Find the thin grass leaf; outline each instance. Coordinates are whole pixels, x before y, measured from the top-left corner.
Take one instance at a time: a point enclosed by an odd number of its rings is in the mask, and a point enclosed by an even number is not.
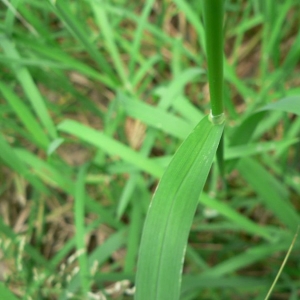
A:
[[[154,65],[161,61],[162,59],[161,55],[155,54],[144,62],[137,70],[138,71],[134,72],[131,82],[132,82],[132,86],[134,86],[134,87],[138,85],[146,75],[147,73],[148,72],[152,74],[153,73],[154,75],[154,72],[151,72],[154,67]]]
[[[268,209],[272,211],[277,218],[287,227],[288,227],[294,232],[298,226],[300,222],[300,216],[295,210],[293,206],[289,201],[288,194],[284,186],[281,185],[266,169],[253,159],[249,158],[244,158],[239,161],[238,169],[242,175],[258,194],[263,200]]]
[[[55,167],[49,163],[42,160],[33,154],[23,149],[15,149],[12,153],[18,156],[9,156],[15,158],[14,164],[16,168],[20,164],[23,164],[28,172],[28,173],[36,175],[29,178],[32,180],[32,178],[37,182],[39,178],[46,183],[51,186],[58,188],[75,197],[75,187],[73,182],[71,178],[71,174],[66,173],[62,173],[58,167]],[[87,212],[97,213],[102,221],[112,227],[117,229],[121,227],[121,223],[116,220],[110,211],[102,207],[102,205],[92,199],[87,195],[85,204]],[[25,176],[19,171],[18,173],[22,174],[25,178],[30,181],[26,176],[25,172]],[[1,139],[0,140],[0,146],[2,146]],[[16,161],[19,164],[15,165]],[[0,152],[0,158],[2,153]]]
[[[247,277],[242,276],[230,278],[229,276],[220,277],[216,280],[217,279],[205,278],[200,278],[197,276],[188,276],[183,278],[183,290],[181,296],[182,300],[188,299],[186,298],[192,291],[199,291],[196,296],[200,294],[201,290],[213,289],[215,290],[219,288],[220,289],[224,290],[228,288],[234,289],[235,292],[238,289],[242,289],[244,294],[246,294],[245,290],[248,288],[252,288],[257,292],[268,284],[269,284],[269,280],[267,279]],[[192,297],[191,300],[198,299],[198,298]]]
[[[5,98],[12,108],[34,139],[38,145],[45,149],[49,145],[50,141],[47,137],[40,125],[36,120],[30,111],[27,107],[16,95],[12,90],[2,83],[0,81],[0,90]]]
[[[190,102],[185,96],[181,95],[176,98],[172,104],[173,109],[185,119],[195,127],[199,121],[200,120],[204,117],[204,113],[201,111]]]
[[[247,249],[241,253],[230,258],[222,262],[208,270],[204,272],[197,277],[199,281],[203,278],[211,278],[211,280],[215,280],[227,274],[230,274],[248,266],[263,259],[272,255],[277,252],[285,250],[289,246],[285,241],[278,241],[277,243],[265,244],[254,247]]]
[[[52,120],[49,114],[43,98],[40,93],[29,71],[23,66],[16,65],[12,67],[16,76],[21,84],[24,91],[41,123],[47,131],[48,135],[53,139],[57,138],[57,134],[56,129]],[[0,39],[0,43],[6,55],[14,59],[20,59],[21,57],[13,43],[6,37],[2,36]]]
[[[76,184],[75,193],[75,207],[74,207],[76,234],[76,246],[78,255],[78,259],[80,270],[79,274],[80,276],[81,285],[84,296],[88,296],[87,295],[90,289],[91,283],[89,272],[87,253],[85,242],[85,201],[86,197],[85,192],[85,181],[86,173],[88,165],[84,165],[80,170],[78,176]]]
[[[268,300],[280,276],[287,261],[290,255],[295,243],[298,236],[299,230],[299,225],[297,231],[298,232],[296,232],[292,242],[283,261],[271,287],[270,288],[270,289],[264,300]]]
[[[243,157],[256,155],[261,153],[270,152],[268,151],[280,152],[287,149],[288,147],[297,143],[300,141],[300,139],[296,138],[292,138],[290,139],[286,139],[281,141],[277,141],[263,142],[254,143],[226,148],[225,154],[225,160],[230,160]]]
[[[74,37],[80,41],[84,46],[86,50],[90,55],[96,62],[101,70],[104,72],[116,82],[116,77],[111,67],[107,61],[92,42],[88,39],[86,31],[82,25],[74,16],[70,9],[70,5],[67,1],[63,0],[53,2],[53,1],[49,0],[53,8],[56,13],[60,18],[67,25]]]
[[[50,193],[46,186],[37,178],[30,173],[24,162],[20,160],[20,159],[17,155],[14,150],[6,141],[2,135],[0,135],[0,159],[2,159],[6,165],[7,165],[21,175],[33,185],[37,190],[41,192],[49,195]]]
[[[62,189],[68,193],[73,193],[74,189],[74,184],[71,178],[71,174],[64,171],[62,172],[59,167],[55,167],[48,162],[41,159],[32,153],[22,148],[16,148],[15,151],[16,154],[19,158],[26,166],[27,170],[30,170],[31,173],[35,175],[35,177],[39,178],[49,186],[56,188]]]
[[[148,125],[152,127],[160,130],[170,135],[184,140],[192,129],[192,126],[182,119],[158,107],[153,106],[140,101],[134,100],[124,95],[123,97],[120,95],[119,99],[127,114],[127,115],[139,120]]]
[[[126,241],[127,229],[126,227],[111,235],[103,244],[99,246],[89,255],[88,260],[88,264],[90,270],[96,261],[99,266],[100,266],[108,259],[110,258],[112,254],[123,246]],[[68,285],[66,289],[62,293],[58,300],[66,300],[70,299],[70,295],[76,293],[79,288],[80,278],[79,274],[76,274],[71,280]]]
[[[194,80],[202,74],[204,74],[204,70],[199,68],[189,68],[181,73],[169,83],[168,87],[162,95],[160,101],[160,106],[163,108],[168,108],[172,103],[176,97],[180,96],[183,92],[183,90],[186,85]]]
[[[299,142],[299,138],[294,138],[292,139],[288,139],[281,141],[270,142],[258,143],[254,143],[243,145],[230,147],[225,149],[225,154],[224,159],[228,161],[227,163],[231,163],[233,160],[256,155],[271,151],[275,151],[276,153],[282,151],[286,149],[290,146],[295,144]],[[108,167],[108,171],[113,174],[119,173],[123,173],[129,170],[133,171],[138,169],[136,167],[132,166],[125,162],[117,162],[112,164]],[[163,156],[151,158],[149,159],[157,165],[161,166],[162,168],[166,168],[169,164],[172,158],[172,155],[167,155]]]
[[[199,38],[199,43],[203,51],[206,51],[205,42],[205,34],[203,26],[198,15],[195,11],[192,6],[197,4],[195,3],[190,3],[183,0],[174,0],[174,1],[176,5],[179,9],[181,11],[184,13],[187,19],[193,26],[197,32],[197,34]]]
[[[207,177],[223,131],[223,125],[213,125],[206,116],[197,126],[178,150],[163,176],[157,189],[149,209],[145,223],[142,238],[138,263],[136,282],[137,288],[135,298],[137,300],[152,300],[179,299],[182,266],[184,257],[184,253],[190,228],[197,205],[199,196],[202,190]]]
[[[136,260],[138,252],[139,246],[140,237],[144,220],[142,217],[143,216],[142,211],[142,207],[141,203],[135,203],[132,208],[130,216],[131,221],[129,226],[129,230],[126,249],[127,249],[125,261],[124,266],[124,272],[127,273],[133,273],[135,272]]]
[[[27,243],[25,243],[24,248],[25,251],[36,264],[42,266],[48,270],[53,273],[55,269],[55,266],[45,258],[31,245]],[[10,227],[5,224],[2,218],[0,218],[0,231],[10,239],[12,240],[14,244],[18,245],[20,242],[20,238]]]
[[[233,222],[238,226],[240,230],[259,236],[265,239],[270,242],[276,239],[273,235],[268,229],[263,227],[248,219],[244,216],[236,211],[228,205],[210,197],[206,193],[202,193],[199,201],[206,206],[215,209],[219,214],[224,216]]]
[[[134,38],[131,49],[130,56],[129,67],[130,77],[134,76],[135,67],[136,61],[137,56],[138,58],[138,54],[143,36],[143,31],[147,22],[147,18],[149,15],[154,4],[155,0],[147,0],[145,4],[142,12],[140,15],[140,21],[137,23],[137,27],[135,31]]]
[[[49,59],[54,60],[53,64],[58,64],[64,69],[75,70],[85,75],[91,79],[98,81],[106,85],[111,88],[115,88],[116,84],[109,76],[100,73],[96,70],[81,61],[75,59],[70,56],[66,53],[62,51],[58,48],[51,46],[46,47],[42,44],[30,42],[24,39],[19,42],[28,49],[32,49],[34,53],[33,55],[41,55],[43,59],[45,57]]]
[[[59,130],[76,136],[82,140],[101,149],[110,155],[117,155],[125,161],[129,162],[141,169],[156,177],[161,177],[163,170],[158,166],[153,164],[150,160],[145,158],[141,155],[123,144],[111,138],[103,133],[96,130],[83,125],[75,121],[69,120],[64,120],[58,127]]]
[[[300,96],[291,96],[278,100],[277,102],[271,103],[261,108],[259,111],[270,110],[277,110],[285,112],[287,112],[295,114],[300,115]]]
[[[104,7],[99,2],[95,1],[90,1],[91,6],[95,15],[95,19],[104,37],[107,48],[112,58],[115,67],[120,79],[126,89],[127,88],[131,92],[132,87],[130,82],[128,80],[128,76],[125,67],[114,38],[114,31],[108,19],[107,13]]]

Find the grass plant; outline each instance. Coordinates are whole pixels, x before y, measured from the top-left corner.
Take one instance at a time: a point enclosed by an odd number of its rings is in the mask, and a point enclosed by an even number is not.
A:
[[[0,96],[0,294],[8,300],[25,299],[77,300],[94,299],[183,300],[218,299],[299,299],[299,240],[295,236],[299,223],[300,178],[299,173],[300,91],[299,87],[300,21],[300,6],[297,1],[215,0],[191,1],[178,0],[170,1],[97,0],[70,1],[2,0],[1,5],[0,61],[1,67]]]

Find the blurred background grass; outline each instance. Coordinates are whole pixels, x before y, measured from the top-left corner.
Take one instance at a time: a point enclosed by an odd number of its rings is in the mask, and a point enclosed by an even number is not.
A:
[[[136,2],[129,0],[101,1],[70,1],[2,0],[1,5],[0,61],[1,65],[0,100],[0,232],[0,279],[19,299],[128,299],[132,299],[137,253],[144,218],[152,195],[165,167],[181,142],[209,110],[209,100],[201,7],[198,1],[173,0]],[[222,187],[216,165],[212,170],[191,230],[184,269],[182,299],[262,299],[275,277],[299,223],[300,164],[299,119],[296,115],[273,111],[262,117],[248,145],[236,141],[237,128],[242,128],[238,133],[247,136],[247,117],[257,109],[276,100],[292,96],[300,98],[300,19],[300,4],[296,1],[227,0],[225,20],[225,83],[224,92],[227,120],[225,139],[226,175],[227,187]],[[271,299],[298,299],[300,287],[299,244],[297,242]],[[282,202],[291,214],[280,216]]]

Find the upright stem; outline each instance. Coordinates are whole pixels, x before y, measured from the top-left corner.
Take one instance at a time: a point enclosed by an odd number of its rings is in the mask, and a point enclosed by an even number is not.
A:
[[[223,96],[223,26],[224,4],[224,0],[202,0],[204,1],[203,5],[206,36],[206,48],[207,52],[208,72],[209,87],[210,91],[211,106],[211,110],[212,116],[218,116],[224,113]]]

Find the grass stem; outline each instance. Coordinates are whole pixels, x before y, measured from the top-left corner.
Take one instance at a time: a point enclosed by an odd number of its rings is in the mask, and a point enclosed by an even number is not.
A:
[[[213,117],[216,116],[222,115],[224,111],[223,98],[223,26],[224,4],[224,0],[204,0],[203,7],[206,35],[206,48],[207,52],[208,72],[209,87],[210,91],[211,105],[211,113]]]

